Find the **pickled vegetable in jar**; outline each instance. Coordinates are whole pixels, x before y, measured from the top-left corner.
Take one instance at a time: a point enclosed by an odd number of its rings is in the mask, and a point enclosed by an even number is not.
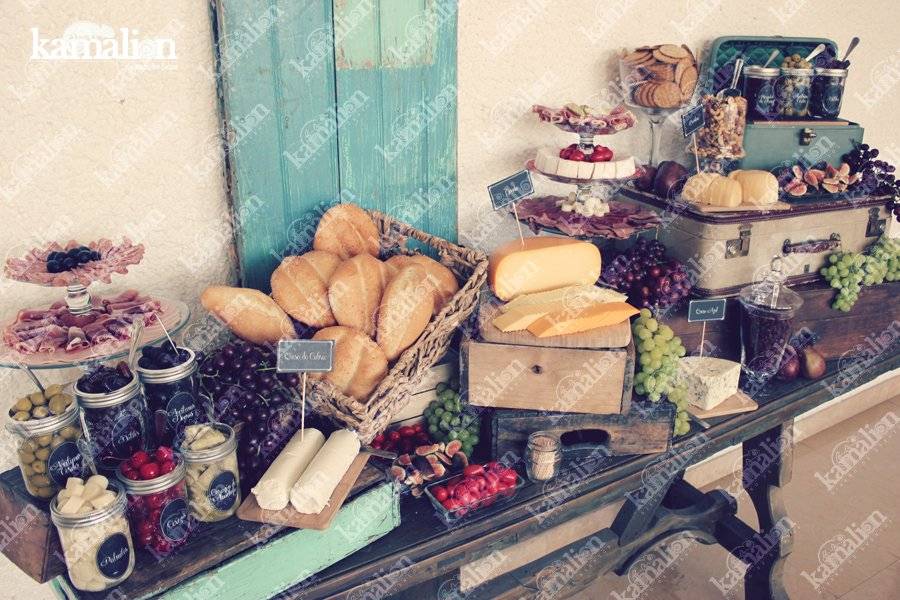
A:
[[[207,413],[200,399],[196,357],[194,352],[187,348],[177,348],[178,354],[166,353],[158,348],[151,347],[143,349],[144,354],[139,361],[137,371],[144,387],[144,393],[147,403],[151,430],[157,444],[172,445],[175,438],[186,426],[207,421]],[[165,363],[155,362],[159,355],[166,359]],[[182,359],[181,363],[170,365],[177,359]]]
[[[791,118],[806,117],[809,113],[809,107],[811,92],[811,86],[813,74],[813,68],[782,68],[780,77],[777,84],[776,101],[777,112],[783,117]]]
[[[108,483],[105,477],[95,476],[84,482],[73,477],[71,484],[60,493],[50,504],[51,518],[58,531],[69,578],[76,589],[84,591],[102,591],[119,584],[131,575],[135,562],[135,555],[128,522],[125,516],[126,498],[123,489],[114,483]],[[80,500],[80,494],[92,488],[97,488],[91,499]]]
[[[111,392],[101,393],[89,393],[80,389],[76,382],[75,394],[81,409],[83,427],[86,440],[90,443],[93,460],[99,470],[109,474],[114,473],[120,463],[145,446],[146,442],[146,428],[145,407],[140,384],[136,375],[132,375],[131,380],[124,386]]]
[[[199,521],[206,522],[220,521],[234,514],[240,504],[240,484],[236,451],[237,441],[233,429],[226,424],[218,423],[189,425],[179,441],[179,450],[185,462],[187,489],[192,516]]]
[[[125,487],[128,505],[128,515],[134,537],[139,548],[151,550],[160,555],[166,555],[186,542],[195,525],[188,508],[185,479],[185,466],[183,461],[175,456],[176,464],[172,471],[147,480],[136,480],[125,477],[121,472],[116,475]]]
[[[17,447],[17,456],[26,489],[33,497],[49,501],[66,483],[70,477],[82,477],[86,472],[86,463],[77,443],[82,436],[77,403],[69,396],[69,404],[60,413],[37,419],[14,421],[7,423],[7,429],[18,436],[21,440]]]

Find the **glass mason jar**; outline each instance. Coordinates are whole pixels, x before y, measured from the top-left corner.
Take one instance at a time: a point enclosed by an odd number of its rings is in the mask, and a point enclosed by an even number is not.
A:
[[[766,68],[756,65],[745,67],[743,71],[744,81],[742,95],[747,99],[748,107],[748,118],[762,120],[770,120],[777,116],[776,103],[776,83],[780,74],[780,69],[776,67]]]
[[[190,358],[181,364],[165,369],[148,369],[138,366],[136,370],[144,387],[144,394],[146,399],[151,431],[158,445],[172,446],[176,436],[188,425],[207,421],[207,415],[199,394],[196,354],[188,348],[178,348],[187,352]]]
[[[124,477],[121,473],[117,473],[117,478],[124,484],[128,502],[128,514],[134,537],[139,548],[143,548],[164,556],[185,542],[193,528],[187,502],[184,461],[178,459],[176,468],[170,472],[150,480],[134,480]]]
[[[84,591],[102,591],[120,583],[129,577],[135,565],[135,555],[128,522],[125,516],[126,499],[123,489],[112,482],[108,488],[116,493],[116,499],[108,506],[78,514],[61,514],[55,498],[50,504],[51,518],[58,530],[70,580],[75,588]]]
[[[790,68],[781,68],[781,75],[778,80],[776,95],[776,107],[778,114],[785,118],[807,117],[811,93],[811,86],[814,69]]]
[[[90,444],[92,456],[97,469],[106,473],[112,473],[118,470],[118,465],[129,458],[136,451],[144,448],[146,443],[146,428],[145,407],[138,378],[134,373],[131,381],[123,387],[109,393],[91,393],[80,391],[76,381],[75,390],[76,398],[81,409],[81,416],[85,437]]]
[[[562,457],[560,436],[547,431],[536,431],[529,435],[526,447],[526,469],[529,479],[533,481],[545,481],[553,479],[558,473]]]
[[[848,72],[846,69],[828,69],[820,68],[815,70],[815,76],[813,80],[810,105],[810,114],[816,117],[833,119],[839,117],[845,83]]]
[[[185,433],[184,439],[179,440],[179,451],[185,462],[187,488],[192,517],[202,522],[216,522],[230,517],[237,509],[241,501],[238,465],[236,452],[237,441],[233,428],[220,422],[207,425],[196,426],[219,433],[224,440],[210,447],[202,448],[204,434],[189,428]],[[192,441],[196,449],[191,448]]]
[[[22,438],[17,448],[17,456],[27,492],[37,498],[49,500],[62,488],[64,488],[69,477],[83,477],[86,472],[86,463],[80,451],[78,442],[82,435],[77,402],[73,402],[62,414],[29,421],[15,421],[7,423],[7,429]]]

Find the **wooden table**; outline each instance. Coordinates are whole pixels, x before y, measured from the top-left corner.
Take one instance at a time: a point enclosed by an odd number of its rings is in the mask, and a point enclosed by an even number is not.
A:
[[[748,567],[744,580],[747,599],[787,598],[781,578],[784,560],[791,550],[792,531],[780,496],[791,475],[794,418],[880,375],[900,367],[900,349],[895,341],[887,350],[858,365],[858,370],[844,360],[839,374],[836,361],[830,362],[827,376],[819,381],[776,382],[753,395],[761,407],[755,412],[714,419],[706,432],[694,425],[691,433],[676,439],[669,453],[628,457],[610,457],[599,451],[582,457],[557,479],[554,488],[528,483],[509,504],[480,511],[450,530],[437,519],[427,500],[403,499],[401,526],[381,539],[279,595],[278,599],[395,597],[404,598],[522,598],[549,588],[561,599],[589,585],[596,577],[611,571],[621,574],[654,547],[667,540],[676,544],[687,537],[709,544],[720,544]],[[624,502],[611,527],[592,534],[462,594],[454,595],[458,569],[564,522],[624,498]],[[756,531],[736,517],[736,500],[723,490],[702,493],[682,479],[686,468],[736,443],[743,445],[744,485],[756,509],[762,530]],[[164,589],[179,582],[164,580],[174,572],[163,570],[155,580],[156,589]],[[741,571],[725,572],[722,585],[737,583]],[[218,543],[213,535],[207,543]]]

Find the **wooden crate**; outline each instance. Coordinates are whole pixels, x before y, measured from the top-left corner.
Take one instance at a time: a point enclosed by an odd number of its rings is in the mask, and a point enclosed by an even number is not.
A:
[[[39,583],[44,583],[63,573],[65,569],[60,542],[56,530],[51,521],[47,503],[37,503],[27,492],[19,469],[15,468],[0,474],[0,517],[2,517],[2,553],[24,572]]]
[[[550,431],[560,435],[565,446],[605,447],[610,456],[664,452],[669,449],[674,425],[675,409],[670,402],[634,404],[627,414],[603,415],[558,413],[523,410],[495,410],[491,420],[491,429],[493,456],[500,457],[512,452],[512,456],[523,456],[528,435],[539,430]]]

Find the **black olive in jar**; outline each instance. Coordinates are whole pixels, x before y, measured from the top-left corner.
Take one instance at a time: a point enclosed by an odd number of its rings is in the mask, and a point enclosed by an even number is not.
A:
[[[776,108],[776,84],[780,72],[780,68],[764,68],[760,66],[747,66],[743,72],[744,82],[742,95],[746,98],[748,105],[748,118],[758,120],[771,120],[779,114]]]

